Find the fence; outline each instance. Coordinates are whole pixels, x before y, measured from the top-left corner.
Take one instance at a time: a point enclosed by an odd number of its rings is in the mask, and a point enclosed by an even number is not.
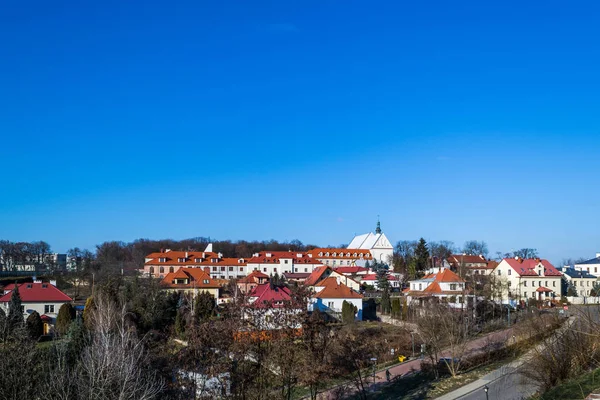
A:
[[[576,296],[578,297],[571,296],[567,296],[567,298],[568,302],[575,305],[590,304],[600,304],[600,297],[596,297]]]

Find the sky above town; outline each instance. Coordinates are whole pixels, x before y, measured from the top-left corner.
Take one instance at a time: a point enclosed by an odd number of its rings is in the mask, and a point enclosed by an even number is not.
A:
[[[378,214],[384,231],[392,242],[405,239],[451,240],[460,245],[469,239],[486,240],[491,252],[531,247],[553,262],[568,257],[593,257],[600,248],[600,46],[599,2],[552,1],[428,1],[422,2],[337,0],[122,2],[6,1],[0,9],[0,166],[5,173],[0,186],[0,238],[15,241],[46,240],[58,252],[75,246],[92,249],[102,241],[209,236],[218,239],[293,240],[322,245],[348,244],[354,235],[374,230]]]

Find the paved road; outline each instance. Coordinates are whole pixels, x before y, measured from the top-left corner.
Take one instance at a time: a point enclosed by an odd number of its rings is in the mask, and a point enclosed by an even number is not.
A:
[[[519,400],[526,399],[533,395],[537,390],[537,386],[525,380],[523,376],[518,372],[519,364],[512,363],[486,375],[480,379],[456,391],[436,399],[439,400],[487,400],[484,386],[488,386],[488,395],[489,400]]]

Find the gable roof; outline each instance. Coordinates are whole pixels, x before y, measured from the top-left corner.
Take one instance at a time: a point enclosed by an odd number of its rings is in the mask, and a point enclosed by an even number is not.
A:
[[[373,259],[371,252],[367,249],[336,248],[316,248],[307,252],[308,255],[314,258],[325,259],[347,259],[349,258],[357,260],[369,259]],[[335,252],[336,256],[332,256]],[[356,256],[353,255],[356,253]]]
[[[423,280],[431,279],[435,282],[466,282],[455,273],[449,269],[443,268],[440,272],[429,274],[424,277]]]
[[[312,286],[316,285],[319,281],[323,279],[323,275],[329,270],[330,272],[332,271],[330,267],[326,266],[317,266],[313,271],[306,279],[304,283],[307,286]]]
[[[263,307],[270,306],[275,308],[279,308],[284,306],[283,302],[291,300],[291,293],[288,287],[282,286],[272,286],[268,283],[264,284],[258,285],[249,296],[257,298],[251,304],[256,307]]]
[[[377,278],[377,274],[373,273],[366,275],[362,278],[362,281],[375,281],[379,278]],[[397,281],[398,279],[396,276],[392,275],[387,275],[388,280],[391,281]]]
[[[18,285],[19,294],[23,303],[32,302],[71,302],[72,299],[53,285],[49,283],[35,282],[37,283],[23,283]],[[11,291],[0,297],[0,302],[9,302],[14,288],[14,283],[12,287],[8,286],[3,289]]]
[[[218,288],[220,287],[219,283],[212,279],[208,273],[199,268],[181,268],[176,271],[178,272],[169,273],[162,279],[161,284],[164,288],[190,288],[194,289],[211,288]],[[174,283],[174,279],[187,279],[189,280],[187,284],[181,283],[182,284]]]
[[[538,276],[536,269],[540,265],[542,265],[544,269],[544,276],[559,276],[563,275],[547,260],[543,259],[524,259],[506,258],[502,260],[507,262],[512,269],[520,276]]]
[[[339,284],[336,278],[332,277],[329,277],[320,282],[317,286],[324,288],[312,296],[315,298],[319,298],[323,299],[334,298],[342,299],[353,298],[363,298],[362,295],[354,291],[349,287],[343,284]]]
[[[291,259],[293,264],[321,264],[321,262],[310,257],[307,254],[299,252],[283,251],[264,251],[257,253],[252,257],[248,259],[248,263],[259,264],[279,264],[281,259]]]
[[[461,263],[466,264],[485,263],[487,262],[486,258],[482,255],[472,255],[452,254],[448,259],[448,263],[460,265]]]
[[[257,270],[253,270],[250,274],[238,280],[238,283],[257,283],[259,279],[269,279],[269,276]]]
[[[341,274],[357,274],[361,272],[367,272],[370,270],[364,267],[354,266],[344,266],[342,267],[333,268],[335,269],[333,270]]]
[[[146,256],[147,261],[143,265],[156,266],[212,266],[247,266],[247,260],[243,258],[223,258],[220,254],[212,252],[182,251],[169,251],[167,252],[158,252],[152,253]],[[165,259],[165,261],[161,263],[160,259]]]
[[[578,278],[593,279],[597,279],[597,277],[591,274],[587,271],[584,271],[576,270],[572,268],[564,268],[563,273],[563,274],[567,275],[572,278]]]

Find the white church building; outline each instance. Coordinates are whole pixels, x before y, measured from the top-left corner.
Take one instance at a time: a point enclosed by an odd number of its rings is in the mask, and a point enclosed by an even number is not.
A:
[[[392,268],[393,246],[384,233],[382,233],[379,220],[374,234],[371,232],[361,235],[355,236],[347,248],[350,249],[355,249],[370,250],[374,260],[388,264],[390,268]]]

